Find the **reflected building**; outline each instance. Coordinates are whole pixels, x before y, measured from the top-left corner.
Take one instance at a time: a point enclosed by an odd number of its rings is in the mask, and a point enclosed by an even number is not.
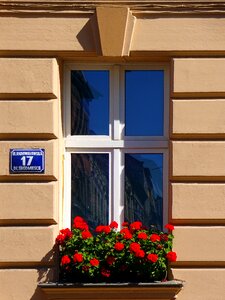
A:
[[[88,222],[90,227],[94,228],[100,224],[108,224],[109,206],[109,154],[97,154],[79,153],[71,155],[72,165],[72,185],[71,189],[72,207],[72,218],[77,215],[83,216]],[[162,226],[162,216],[163,206],[162,194],[156,192],[154,179],[150,167],[146,167],[143,162],[135,155],[129,154],[125,154],[125,209],[124,211],[125,219],[130,222],[137,220],[141,220],[145,226],[155,225],[160,229]],[[88,82],[86,81],[82,71],[73,71],[71,74],[72,78],[71,95],[71,135],[92,135],[96,133],[90,130],[89,122],[89,104],[97,99]],[[151,164],[155,164],[150,159]]]
[[[141,220],[145,226],[150,227],[148,226],[154,225],[161,229],[162,226],[163,199],[160,194],[155,192],[154,181],[151,173],[149,168],[145,167],[143,162],[137,159],[131,154],[126,154],[125,165],[125,218],[130,222],[137,220]]]
[[[108,191],[109,183],[109,159],[108,154],[72,154],[71,158],[72,162],[71,169],[72,182],[71,191],[72,205],[71,209],[72,213],[72,219],[77,215],[84,217],[89,224],[91,228],[95,228],[99,223],[108,224],[108,201],[109,195]],[[72,71],[71,76],[72,76],[71,95],[71,135],[87,135],[94,134],[94,132],[90,132],[89,119],[89,105],[95,98],[91,89],[87,81],[86,81],[82,71]]]
[[[90,134],[89,131],[89,103],[94,97],[88,83],[85,79],[83,75],[82,71],[72,71],[71,74],[71,134],[74,135],[86,135]]]
[[[108,221],[108,217],[109,181],[109,163],[108,154],[72,154],[72,167],[72,183],[71,187],[72,205],[71,209],[72,211],[72,219],[77,215],[83,216],[92,229],[101,224],[107,224],[109,220]]]

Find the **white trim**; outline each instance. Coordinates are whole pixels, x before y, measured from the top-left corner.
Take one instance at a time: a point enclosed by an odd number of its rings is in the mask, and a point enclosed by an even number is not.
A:
[[[123,207],[121,204],[121,172],[121,151],[118,149],[114,149],[113,152],[113,170],[112,174],[113,182],[113,189],[112,187],[113,193],[113,198],[114,200],[112,204],[113,209],[112,211],[111,220],[113,220],[117,221],[118,224],[121,224],[122,211]]]
[[[72,136],[71,135],[71,106],[70,102],[71,96],[71,69],[67,66],[65,64],[64,71],[64,94],[64,99],[65,101],[63,103],[64,115],[63,113],[64,118],[63,122],[64,126],[64,131],[63,129],[64,137]]]
[[[66,228],[70,228],[71,226],[71,156],[69,152],[65,152],[65,156],[64,173],[65,180],[64,181],[64,193],[63,212],[63,227]],[[66,173],[66,177],[65,175]]]
[[[164,141],[158,140],[160,141],[150,141],[152,140],[140,142],[139,140],[135,141],[131,140],[125,140],[115,141],[107,139],[95,139],[91,140],[89,137],[87,141],[85,138],[81,140],[74,139],[73,137],[72,137],[65,140],[65,145],[67,152],[71,148],[94,148],[92,149],[99,148],[168,148],[168,141]]]
[[[138,64],[134,63],[124,64],[102,64],[92,63],[88,64],[82,63],[66,63],[64,68],[65,76],[64,84],[65,88],[64,93],[64,122],[65,152],[65,192],[63,212],[64,213],[63,226],[70,227],[71,220],[71,153],[109,153],[109,221],[114,220],[121,224],[123,220],[124,208],[124,153],[163,153],[163,223],[166,224],[168,220],[168,148],[169,144],[168,140],[169,132],[169,68],[168,64],[159,64],[155,63],[147,64]],[[164,70],[164,136],[124,136],[125,120],[125,84],[124,70]],[[87,136],[71,136],[71,70],[109,70],[109,97],[109,135]]]

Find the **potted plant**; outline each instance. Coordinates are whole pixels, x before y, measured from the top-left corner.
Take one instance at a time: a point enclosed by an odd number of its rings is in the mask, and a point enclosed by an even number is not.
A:
[[[90,282],[94,283],[99,282],[149,282],[166,280],[167,274],[168,263],[176,261],[177,255],[172,250],[172,243],[173,237],[172,230],[174,229],[173,225],[167,224],[168,233],[162,232],[153,227],[149,229],[142,226],[142,222],[138,221],[129,224],[126,222],[122,223],[123,228],[118,231],[118,224],[114,221],[109,225],[101,225],[97,226],[94,233],[90,231],[87,222],[82,218],[78,216],[74,218],[73,229],[62,229],[55,240],[59,247],[60,257],[60,280],[64,282]]]
[[[167,281],[167,272],[169,263],[176,261],[177,255],[172,249],[173,234],[174,226],[170,224],[165,225],[167,232],[162,232],[154,227],[150,228],[145,228],[139,220],[130,224],[125,221],[122,225],[122,229],[118,230],[118,224],[114,221],[107,225],[100,225],[95,228],[94,232],[90,232],[87,222],[81,217],[78,216],[74,218],[72,231],[68,228],[60,230],[59,234],[56,239],[56,243],[59,247],[60,267],[60,279],[59,283],[47,284],[40,285],[49,299],[80,299],[86,298],[95,299],[102,298],[105,293],[105,298],[116,299],[131,299],[135,294],[135,299],[174,299],[175,295],[179,292],[183,285],[181,281]]]

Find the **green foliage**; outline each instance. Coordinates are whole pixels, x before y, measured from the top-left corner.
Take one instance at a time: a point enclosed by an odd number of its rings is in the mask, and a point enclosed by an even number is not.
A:
[[[176,253],[172,251],[173,233],[172,235],[173,226],[169,224],[165,225],[169,232],[165,233],[153,228],[149,229],[143,227],[140,221],[134,222],[130,224],[125,223],[121,230],[117,230],[118,224],[114,222],[107,226],[100,225],[96,228],[96,232],[93,234],[89,231],[87,223],[79,216],[74,219],[73,229],[62,229],[56,239],[56,243],[59,245],[60,261],[60,275],[61,281],[72,282],[148,282],[166,280],[168,265],[169,261],[176,261]]]

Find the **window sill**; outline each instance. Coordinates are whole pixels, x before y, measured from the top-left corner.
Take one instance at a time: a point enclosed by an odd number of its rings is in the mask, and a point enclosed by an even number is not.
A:
[[[46,299],[51,300],[71,300],[88,299],[92,300],[101,299],[108,299],[115,300],[119,299],[124,300],[136,299],[149,300],[147,299],[156,300],[161,299],[166,300],[170,300],[175,299],[177,295],[183,287],[183,282],[181,281],[172,280],[172,281],[163,282],[143,283],[139,283],[135,284],[131,283],[115,283],[110,284],[106,283],[98,284],[85,284],[63,283],[42,283],[38,285],[46,295]]]

